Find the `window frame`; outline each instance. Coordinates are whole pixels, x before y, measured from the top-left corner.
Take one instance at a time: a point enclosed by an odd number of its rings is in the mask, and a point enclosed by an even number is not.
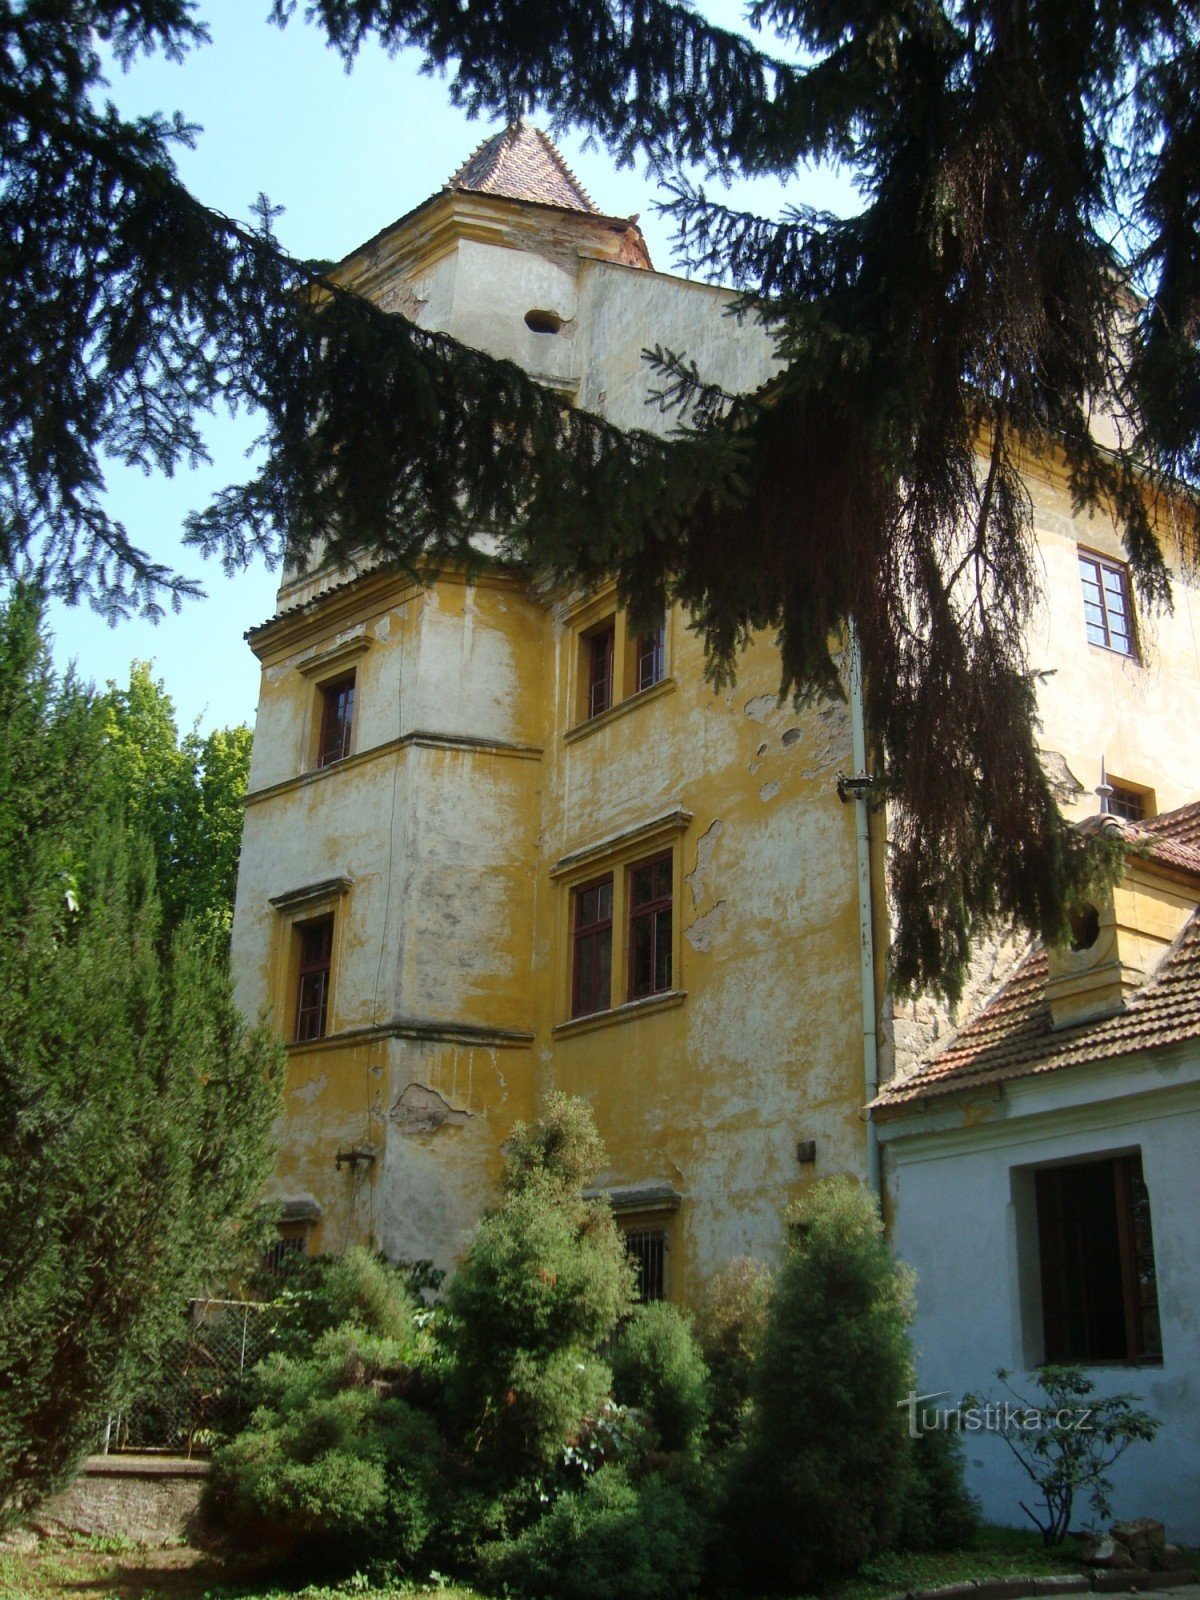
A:
[[[1082,547],[1077,547],[1077,556],[1084,610],[1085,635],[1090,645],[1135,662],[1140,660],[1129,573],[1127,564]],[[1114,643],[1112,593],[1104,581],[1106,576],[1115,579],[1122,610],[1120,636],[1126,643]],[[1089,615],[1089,609],[1099,613],[1099,622]],[[1092,598],[1090,590],[1094,590],[1097,598]]]
[[[629,1002],[671,992],[673,986],[674,924],[674,850],[670,848],[646,858],[630,862],[626,869],[626,938],[625,955],[626,977],[625,995]],[[655,895],[657,883],[652,880],[650,899],[641,903],[635,901],[634,880],[638,872],[649,871],[657,876],[656,869],[667,864],[667,891],[665,895]],[[637,937],[643,924],[650,926],[649,987],[639,987],[637,965]],[[658,982],[658,968],[663,938],[662,920],[665,913],[666,981]]]
[[[315,766],[318,771],[345,761],[353,752],[357,690],[357,668],[352,668],[318,684],[320,711]],[[337,750],[333,748],[332,732],[335,725],[335,717],[340,717],[341,729]],[[348,688],[348,711],[339,709],[339,698]]]
[[[574,886],[571,893],[571,951],[570,1017],[574,1019],[597,1015],[612,1009],[613,945],[615,882],[611,871]],[[607,997],[598,994],[583,996],[581,992],[582,962],[581,953],[586,946],[607,950],[606,969],[606,986],[593,980],[593,989],[599,991],[602,986],[607,988]],[[594,891],[601,891],[608,888],[608,915],[582,924],[579,919],[585,896]],[[603,998],[604,1004],[585,1003],[596,998]]]
[[[669,607],[656,630],[644,633],[634,630],[625,611],[617,605],[615,588],[612,584],[569,609],[566,616],[569,657],[566,698],[569,724],[564,733],[569,740],[621,713],[640,699],[674,687],[668,668],[670,656],[671,614]]]
[[[311,1044],[328,1036],[332,988],[335,924],[333,911],[299,921],[293,925],[295,980],[295,1000],[293,1009],[290,1042],[297,1044]],[[315,957],[306,958],[306,945],[316,935],[324,935],[324,945]],[[307,982],[319,978],[316,1003],[306,1004]],[[304,1032],[304,1017],[316,1011],[317,1025],[315,1031]]]
[[[680,917],[675,909],[682,903],[683,837],[694,821],[693,813],[679,806],[618,835],[563,856],[549,868],[550,880],[560,887],[555,914],[556,1020],[552,1030],[584,1028],[635,1015],[643,1010],[682,1003],[687,996],[682,984]],[[669,861],[670,896],[663,895],[654,903],[660,912],[670,905],[669,950],[670,985],[642,996],[630,997],[631,936],[630,924],[632,871],[648,862]],[[578,936],[592,927],[577,924],[579,897],[598,883],[612,881],[609,1005],[601,1010],[580,1010]]]
[[[1163,1360],[1151,1203],[1142,1168],[1141,1151],[1097,1155],[1033,1168],[1034,1217],[1037,1243],[1042,1361],[1083,1366],[1159,1366]],[[1105,1168],[1112,1177],[1111,1220],[1099,1216],[1095,1207],[1095,1180]],[[1080,1233],[1079,1214],[1086,1212],[1086,1239],[1068,1237],[1069,1229]]]

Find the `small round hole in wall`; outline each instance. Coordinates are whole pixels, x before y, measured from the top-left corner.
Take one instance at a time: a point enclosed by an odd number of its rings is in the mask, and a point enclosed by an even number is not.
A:
[[[564,319],[553,311],[542,309],[531,309],[526,314],[524,320],[528,328],[535,333],[544,334],[557,334],[562,328]]]
[[[1073,912],[1070,917],[1071,937],[1071,950],[1077,954],[1093,947],[1098,940],[1100,931],[1099,914],[1096,907],[1090,904],[1085,904]]]

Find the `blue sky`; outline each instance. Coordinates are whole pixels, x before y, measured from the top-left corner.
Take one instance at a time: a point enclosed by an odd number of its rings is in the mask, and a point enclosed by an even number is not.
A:
[[[282,242],[297,256],[339,258],[436,191],[496,124],[469,121],[450,104],[445,81],[421,75],[419,57],[366,49],[348,75],[316,29],[295,21],[283,31],[265,23],[270,0],[203,0],[198,12],[208,24],[213,43],[192,53],[179,65],[154,57],[112,77],[111,96],[127,114],[179,111],[202,128],[195,150],[178,155],[182,177],[204,203],[243,218],[260,191],[285,210],[277,225]],[[277,579],[260,564],[231,578],[178,543],[183,516],[245,471],[244,456],[255,435],[253,420],[218,416],[208,432],[214,467],[162,480],[115,467],[109,474],[110,500],[138,544],[202,581],[208,596],[154,625],[134,619],[111,626],[85,606],[52,608],[57,660],[74,660],[85,679],[125,681],[131,660],[153,660],[175,703],[183,729],[198,719],[204,729],[253,719],[259,673],[243,632],[272,613]],[[566,134],[559,146],[598,205],[612,215],[639,212],[656,266],[671,269],[670,233],[653,210],[654,186],[639,170],[618,170],[604,151]],[[849,205],[849,187],[830,176],[804,181],[804,199],[836,209]],[[778,184],[765,181],[738,186],[736,201],[773,214],[784,200]],[[700,8],[724,26],[739,26],[740,7],[731,0],[714,0]],[[534,121],[546,126],[550,118],[535,109]]]

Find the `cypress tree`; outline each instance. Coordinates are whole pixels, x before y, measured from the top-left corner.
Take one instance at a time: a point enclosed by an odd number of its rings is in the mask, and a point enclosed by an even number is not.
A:
[[[225,964],[187,922],[172,933],[164,928],[151,844],[126,828],[106,763],[102,709],[91,692],[53,677],[41,639],[37,597],[18,592],[0,614],[0,1237],[0,1527],[17,1517],[63,1481],[94,1442],[105,1412],[178,1324],[188,1296],[207,1291],[238,1256],[239,1238],[270,1167],[270,1123],[276,1107],[281,1052],[264,1031],[248,1031],[233,1006]]]

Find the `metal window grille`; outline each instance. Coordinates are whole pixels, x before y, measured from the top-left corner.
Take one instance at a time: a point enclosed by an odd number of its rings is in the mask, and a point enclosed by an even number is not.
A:
[[[625,1232],[625,1248],[635,1266],[637,1276],[636,1287],[637,1299],[641,1303],[664,1300],[665,1296],[667,1237],[663,1229],[636,1229]]]

